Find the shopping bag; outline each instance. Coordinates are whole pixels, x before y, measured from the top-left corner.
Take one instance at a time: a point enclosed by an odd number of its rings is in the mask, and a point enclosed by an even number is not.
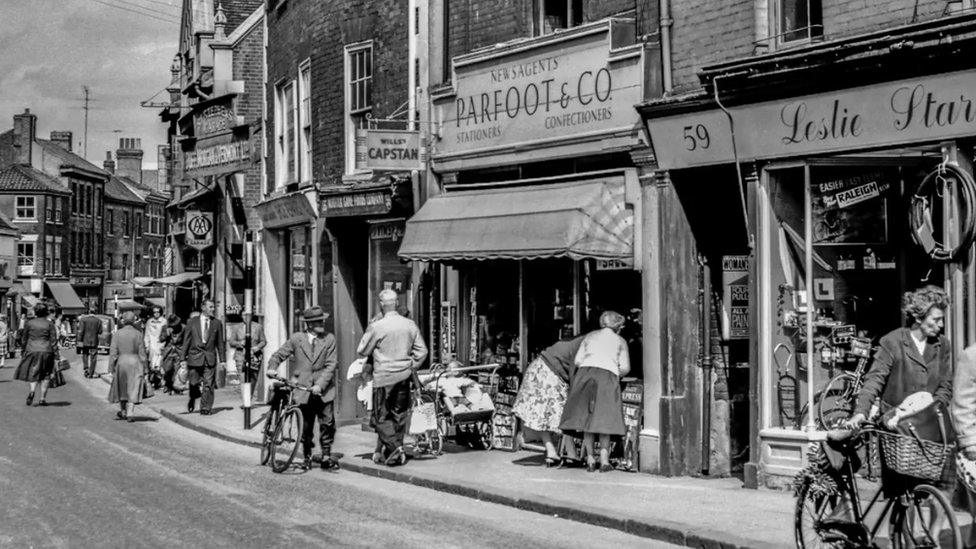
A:
[[[408,433],[412,435],[420,434],[437,429],[437,424],[435,406],[433,402],[424,402],[417,398],[411,411]]]
[[[65,385],[66,381],[61,370],[55,370],[51,375],[49,380],[48,387],[51,388],[57,388]]]
[[[58,363],[56,369],[59,371],[64,371],[70,369],[70,364],[68,360],[63,358],[58,361]]]
[[[173,388],[177,390],[184,390],[187,386],[188,374],[188,370],[186,366],[179,366],[173,377]]]

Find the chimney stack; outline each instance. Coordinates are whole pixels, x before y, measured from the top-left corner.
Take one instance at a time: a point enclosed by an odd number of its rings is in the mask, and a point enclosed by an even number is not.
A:
[[[117,175],[126,177],[140,184],[142,183],[142,169],[143,151],[141,148],[141,139],[137,138],[120,138],[119,143],[119,148],[116,152],[116,160],[117,164],[116,171]]]
[[[32,156],[32,150],[36,134],[36,125],[37,119],[36,115],[30,113],[30,109],[25,109],[24,113],[14,116],[13,138],[14,156],[14,163],[30,165]]]
[[[103,162],[103,168],[108,172],[114,174],[115,172],[116,164],[114,160],[112,159],[112,155],[111,151],[106,151],[106,158]]]
[[[71,131],[52,131],[50,135],[50,141],[60,146],[71,153],[72,150],[72,143],[73,135]]]

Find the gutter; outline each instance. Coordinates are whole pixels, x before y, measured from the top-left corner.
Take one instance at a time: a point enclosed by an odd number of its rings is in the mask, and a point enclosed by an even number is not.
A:
[[[672,58],[671,39],[671,29],[674,23],[671,17],[671,0],[659,0],[659,6],[660,18],[659,22],[662,63],[662,71],[663,89],[664,95],[669,95],[673,90]]]

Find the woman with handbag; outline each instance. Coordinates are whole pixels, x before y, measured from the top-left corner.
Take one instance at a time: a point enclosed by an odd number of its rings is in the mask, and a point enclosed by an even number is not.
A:
[[[49,311],[45,304],[39,302],[34,309],[35,317],[26,322],[24,328],[21,332],[19,344],[22,350],[22,358],[15,373],[15,379],[27,382],[29,387],[29,393],[26,399],[26,405],[30,406],[34,400],[37,384],[41,384],[41,395],[37,406],[47,406],[46,397],[51,376],[55,373],[55,367],[60,357],[58,347],[58,334],[55,325],[48,318]]]
[[[173,393],[181,394],[183,389],[177,387],[175,382],[179,365],[183,333],[183,325],[179,317],[174,314],[170,314],[165,325],[161,331],[159,338],[161,346],[160,356],[161,360],[161,366],[163,373],[164,391],[167,395]],[[184,382],[180,382],[181,387]]]
[[[130,422],[134,421],[133,413],[135,405],[151,395],[151,387],[146,380],[148,373],[148,357],[143,334],[136,326],[136,313],[130,309],[122,313],[120,323],[122,327],[113,334],[111,343],[108,369],[113,376],[108,397],[109,403],[119,403],[121,408],[117,415],[118,419],[125,419]]]

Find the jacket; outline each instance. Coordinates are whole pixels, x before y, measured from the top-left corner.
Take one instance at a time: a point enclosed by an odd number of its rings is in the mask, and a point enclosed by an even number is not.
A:
[[[145,375],[148,365],[148,356],[142,332],[132,325],[126,325],[113,334],[111,343],[108,368],[110,373],[115,374],[117,368],[122,366],[134,368]]]
[[[225,352],[224,333],[222,324],[217,318],[210,318],[207,337],[205,342],[201,333],[203,316],[199,316],[189,320],[184,330],[185,332],[182,343],[181,360],[186,361],[188,367],[215,367],[218,362],[224,362]]]
[[[268,364],[268,370],[276,370],[281,362],[289,359],[289,379],[298,384],[307,386],[316,385],[321,389],[321,401],[326,402],[334,401],[336,395],[335,372],[337,364],[335,337],[331,334],[326,334],[317,344],[315,352],[313,352],[308,332],[302,332],[291,336],[270,358]],[[301,404],[307,402],[308,394],[303,392],[295,392],[294,399],[296,403]]]
[[[89,314],[85,314],[78,319],[77,347],[93,348],[98,347],[99,341],[99,336],[102,331],[102,321],[93,315]]]
[[[421,365],[427,356],[428,350],[417,326],[413,321],[395,312],[388,312],[381,318],[371,323],[367,328],[356,351],[362,357],[373,357],[373,382],[375,388],[388,387],[411,377],[412,373]]]
[[[181,331],[175,332],[170,326],[164,326],[159,337],[160,344],[162,345],[161,356],[161,363],[165,371],[176,367],[181,358],[183,337],[186,331],[181,325]]]
[[[950,409],[960,448],[976,446],[976,345],[972,345],[962,352],[956,365],[953,382],[953,391]]]
[[[20,335],[20,346],[24,354],[32,352],[39,352],[58,353],[58,334],[54,323],[44,318],[38,318],[36,317],[27,321]]]
[[[864,377],[864,384],[858,397],[854,412],[868,415],[871,405],[879,396],[885,406],[897,406],[910,394],[920,391],[930,392],[938,404],[947,409],[952,393],[953,370],[950,360],[950,350],[948,340],[943,336],[939,336],[937,340],[928,342],[924,351],[924,356],[920,356],[908,328],[899,328],[882,337],[870,368]]]

